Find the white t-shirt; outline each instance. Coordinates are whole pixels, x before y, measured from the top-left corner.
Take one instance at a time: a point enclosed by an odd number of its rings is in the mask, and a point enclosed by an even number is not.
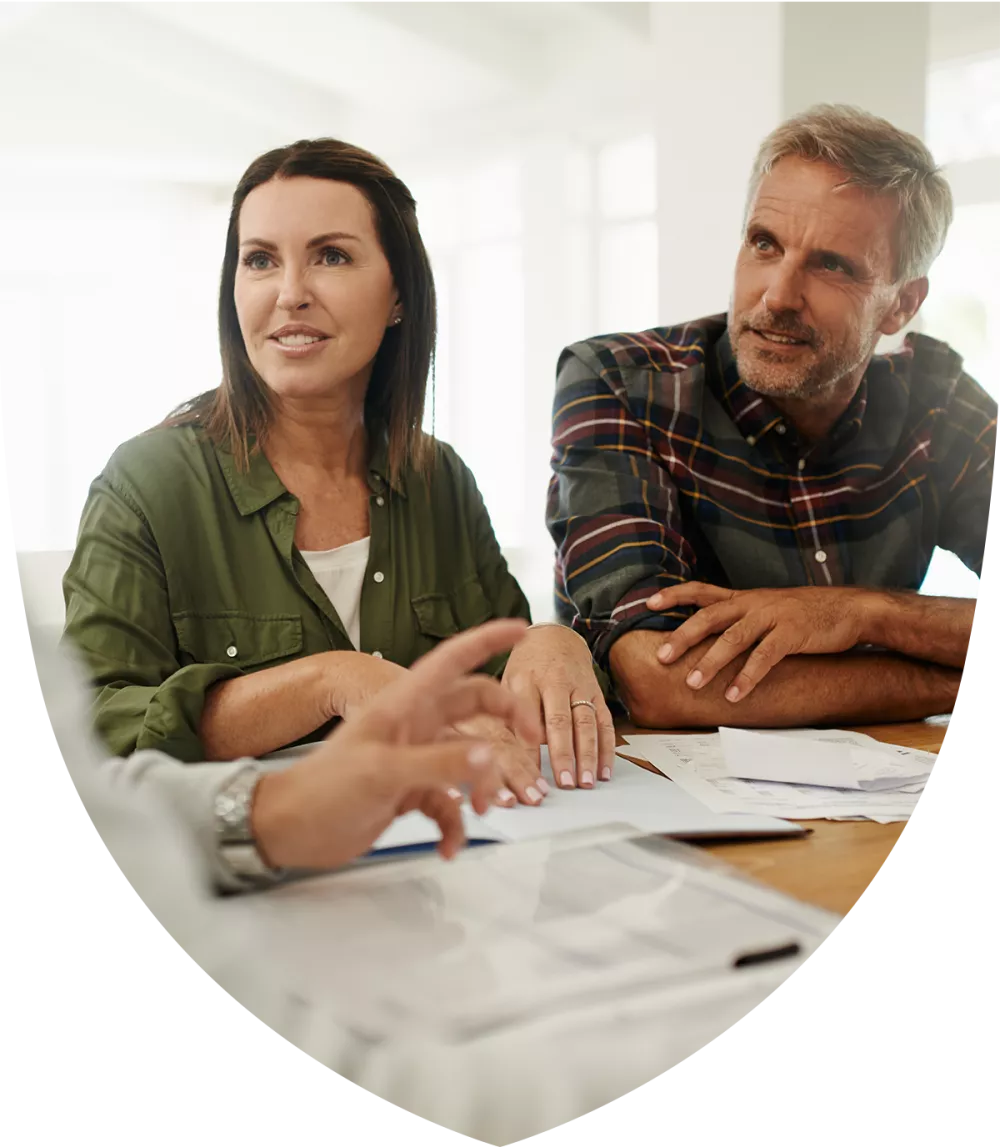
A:
[[[327,551],[300,551],[302,557],[334,607],[355,649],[360,649],[360,606],[363,583],[369,556],[370,536]]]

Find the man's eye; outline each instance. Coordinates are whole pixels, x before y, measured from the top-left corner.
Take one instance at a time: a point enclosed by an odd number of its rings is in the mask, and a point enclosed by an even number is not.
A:
[[[758,236],[753,239],[752,243],[755,249],[763,253],[771,250],[773,245],[767,237],[763,236]]]
[[[842,272],[849,274],[848,268],[837,258],[833,256],[824,256],[821,262],[822,268],[827,271],[834,272]]]

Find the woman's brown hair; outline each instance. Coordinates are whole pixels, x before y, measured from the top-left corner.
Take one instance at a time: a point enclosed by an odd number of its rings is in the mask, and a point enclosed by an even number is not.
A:
[[[233,294],[238,261],[240,208],[252,190],[273,179],[305,176],[348,183],[358,188],[371,205],[379,241],[386,256],[403,309],[403,323],[388,328],[376,356],[365,402],[365,421],[371,442],[381,435],[387,440],[390,475],[394,478],[409,464],[422,469],[428,457],[428,443],[421,429],[428,376],[432,367],[436,335],[436,298],[431,267],[418,227],[415,202],[410,192],[385,163],[369,152],[335,139],[303,140],[264,154],[252,162],[235,188],[229,220],[219,293],[219,335],[223,374],[222,385],[178,407],[162,424],[168,426],[199,425],[218,443],[231,450],[242,469],[248,465],[251,439],[262,442],[272,413],[269,390],[250,362],[238,322]]]

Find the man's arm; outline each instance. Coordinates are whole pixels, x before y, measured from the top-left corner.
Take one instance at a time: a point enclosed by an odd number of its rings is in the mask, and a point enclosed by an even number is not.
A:
[[[748,657],[742,653],[727,669],[697,691],[686,684],[686,677],[713,644],[712,638],[700,643],[666,666],[656,658],[665,635],[638,629],[622,636],[610,650],[611,673],[636,725],[657,728],[695,728],[728,725],[747,727],[781,727],[817,724],[860,724],[920,719],[952,710],[961,678],[961,670],[925,663],[892,654],[860,653],[791,656],[783,659],[749,695],[737,702],[727,701],[724,694]]]
[[[864,641],[899,653],[943,666],[962,668],[965,661],[976,605],[975,599],[956,599],[901,592],[873,591]]]

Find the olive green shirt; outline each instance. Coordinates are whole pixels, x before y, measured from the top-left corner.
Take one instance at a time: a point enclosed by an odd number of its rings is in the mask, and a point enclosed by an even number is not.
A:
[[[299,501],[285,489],[261,450],[252,453],[248,472],[240,472],[232,455],[194,427],[155,429],[120,446],[91,488],[82,517],[76,550],[64,580],[67,636],[83,655],[96,688],[95,725],[111,752],[121,757],[141,749],[158,749],[187,762],[205,759],[198,731],[207,690],[219,681],[316,653],[353,648],[339,617],[293,543]],[[370,553],[361,598],[361,649],[407,667],[442,639],[494,617],[529,617],[528,604],[501,553],[472,473],[448,445],[434,443],[434,463],[427,478],[412,470],[390,484],[384,446],[376,450],[370,466]],[[497,659],[486,668],[498,673],[505,661]]]

